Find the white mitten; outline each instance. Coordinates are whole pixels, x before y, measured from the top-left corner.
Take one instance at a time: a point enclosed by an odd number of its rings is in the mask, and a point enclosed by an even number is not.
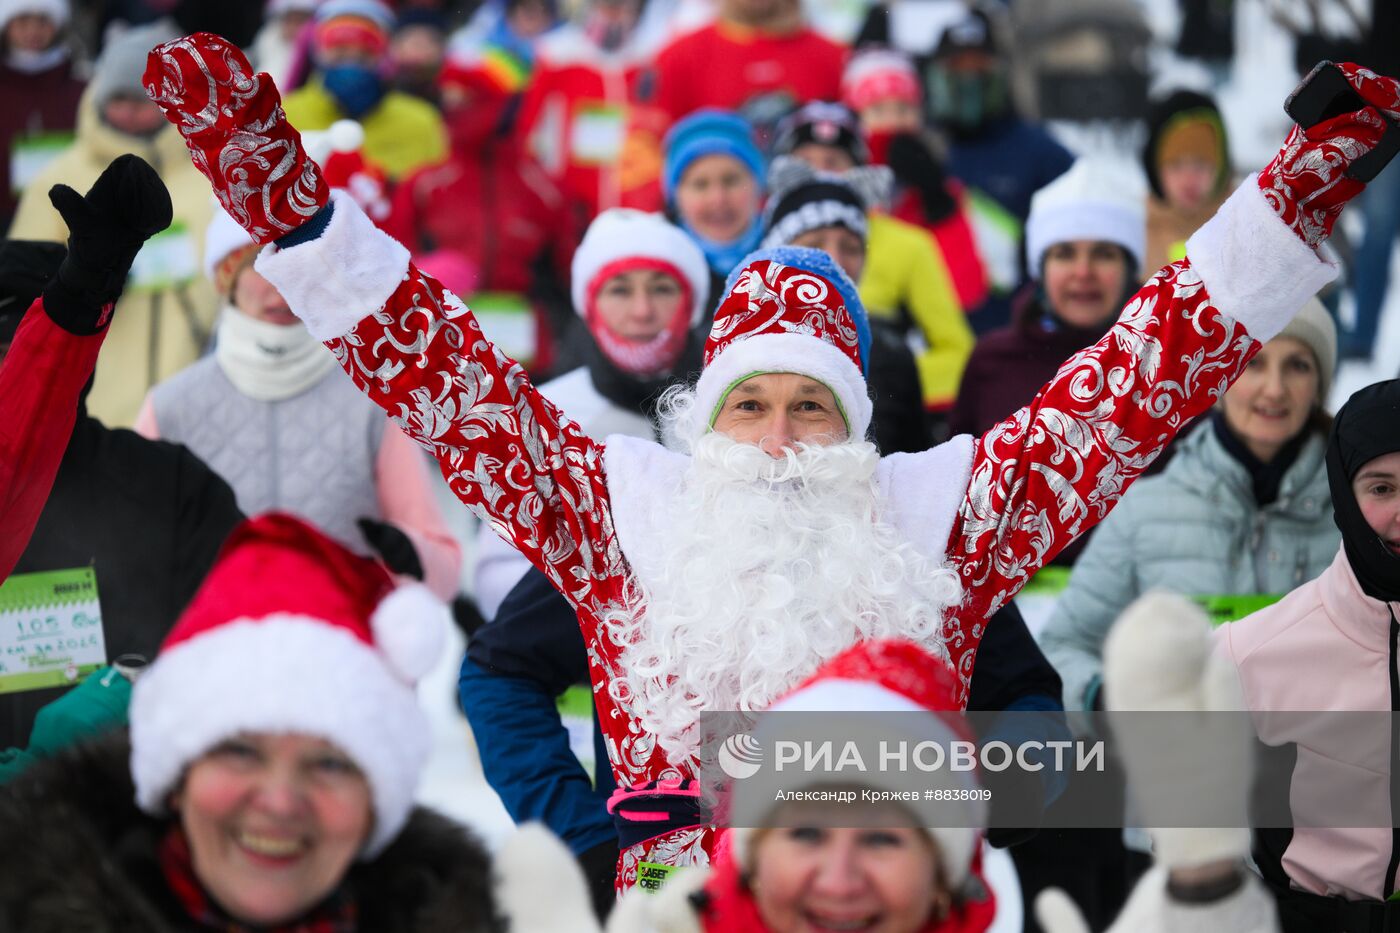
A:
[[[1155,591],[1139,599],[1122,614],[1106,638],[1104,649],[1104,690],[1110,721],[1128,777],[1128,793],[1152,833],[1156,864],[1170,868],[1243,858],[1249,852],[1248,801],[1253,775],[1253,730],[1246,714],[1237,675],[1229,660],[1215,651],[1210,622],[1202,610],[1181,596]],[[1206,828],[1169,828],[1172,823],[1180,824],[1188,813],[1208,816]]]
[[[525,824],[511,836],[496,855],[494,862],[497,904],[512,933],[600,933],[583,875],[572,854],[554,834],[540,824]]]

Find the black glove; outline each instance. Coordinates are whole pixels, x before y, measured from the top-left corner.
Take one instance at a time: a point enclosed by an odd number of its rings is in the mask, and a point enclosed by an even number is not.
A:
[[[902,133],[891,138],[888,150],[888,163],[897,180],[903,185],[919,192],[927,221],[936,222],[949,216],[956,210],[956,202],[948,191],[946,174],[942,165],[924,140],[914,133]]]
[[[69,228],[68,254],[44,293],[44,307],[51,318],[68,332],[81,335],[94,334],[106,325],[106,308],[119,298],[134,257],[148,238],[167,228],[173,219],[169,192],[153,168],[137,156],[128,153],[115,159],[103,172],[84,197],[65,184],[52,186],[48,197]]]
[[[392,573],[413,577],[421,582],[424,578],[424,570],[416,548],[404,532],[390,523],[363,517],[357,520],[357,524],[366,541]]]
[[[615,841],[609,840],[579,854],[577,860],[585,876],[595,914],[601,922],[606,920],[616,901],[615,879],[619,847]]]

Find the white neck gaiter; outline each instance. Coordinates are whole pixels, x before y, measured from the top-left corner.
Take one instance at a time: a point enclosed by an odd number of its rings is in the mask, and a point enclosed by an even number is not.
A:
[[[69,59],[69,50],[66,45],[60,44],[45,50],[37,52],[27,50],[11,49],[6,56],[6,63],[16,71],[26,74],[35,74],[50,69]]]
[[[290,398],[308,390],[336,366],[336,360],[329,350],[311,336],[303,324],[279,325],[258,321],[226,303],[220,318],[214,355],[218,364],[239,392],[257,401],[275,401]]]

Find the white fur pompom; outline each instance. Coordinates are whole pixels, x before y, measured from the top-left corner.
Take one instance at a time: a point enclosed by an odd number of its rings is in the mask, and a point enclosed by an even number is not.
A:
[[[413,583],[398,587],[381,601],[371,616],[371,625],[377,646],[395,672],[410,684],[416,682],[430,670],[441,655],[445,643],[446,627],[450,622],[446,606],[422,584]]]
[[[359,150],[363,145],[365,133],[362,126],[359,122],[349,119],[342,119],[333,123],[326,132],[331,152],[347,153]]]

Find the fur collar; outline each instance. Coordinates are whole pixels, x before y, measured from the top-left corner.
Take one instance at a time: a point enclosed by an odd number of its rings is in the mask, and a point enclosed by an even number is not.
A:
[[[75,930],[161,933],[187,928],[178,904],[166,889],[155,854],[167,823],[138,811],[128,769],[129,744],[124,731],[41,761],[11,784],[0,789],[0,930],[52,933]],[[496,916],[489,855],[470,831],[419,807],[399,837],[374,861],[354,865],[348,875],[364,930],[499,933],[505,926]]]

